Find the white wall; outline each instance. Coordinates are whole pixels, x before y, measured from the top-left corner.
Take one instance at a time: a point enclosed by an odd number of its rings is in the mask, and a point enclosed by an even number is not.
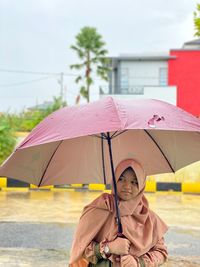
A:
[[[110,95],[100,95],[100,98],[104,97],[111,96],[115,98],[122,99],[140,99],[144,98],[149,99],[156,99],[164,101],[174,105],[176,105],[176,90],[177,92],[176,86],[168,86],[164,87],[144,87],[144,94],[142,95],[133,95],[129,94],[125,95],[118,95],[114,94]]]
[[[162,68],[168,69],[167,59],[162,61],[121,61],[119,67],[120,76],[122,72],[123,74],[123,70],[127,70],[128,74],[129,86],[139,85],[148,86],[159,86],[159,69]]]

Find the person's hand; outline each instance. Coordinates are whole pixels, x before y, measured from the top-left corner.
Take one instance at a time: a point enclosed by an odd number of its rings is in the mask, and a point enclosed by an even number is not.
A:
[[[107,244],[109,248],[111,254],[122,255],[128,254],[129,252],[130,247],[131,243],[128,239],[124,238],[117,237],[114,241],[110,242]]]
[[[138,263],[137,261],[133,256],[129,255],[123,255],[125,256],[121,256],[121,267],[138,267]]]

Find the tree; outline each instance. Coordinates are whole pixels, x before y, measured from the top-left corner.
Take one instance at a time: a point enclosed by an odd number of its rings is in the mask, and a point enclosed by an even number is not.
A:
[[[52,103],[47,107],[45,108],[37,108],[37,106],[36,105],[35,109],[26,111],[21,114],[20,115],[22,123],[21,124],[21,129],[17,129],[20,130],[30,131],[46,117],[53,112],[67,105],[67,103],[66,102],[62,100],[62,96],[55,97],[54,95]]]
[[[47,116],[53,112],[67,105],[67,103],[66,102],[62,100],[62,96],[57,96],[59,97],[53,97],[53,101],[50,102],[48,106],[47,106],[43,104],[36,106],[34,108],[23,111],[18,114],[11,114],[10,117],[10,124],[12,128],[16,131],[30,131],[38,124]]]
[[[0,164],[10,155],[14,148],[16,144],[16,138],[13,130],[10,123],[10,115],[8,114],[3,114],[1,115],[0,116]]]
[[[196,11],[194,13],[194,20],[195,32],[194,36],[199,37],[200,37],[200,4],[197,4],[196,9]]]
[[[59,97],[53,97],[53,100],[51,104],[47,107],[42,109],[38,109],[37,106],[35,109],[31,110],[24,111],[19,114],[12,114],[6,113],[0,114],[0,164],[10,155],[14,148],[16,144],[17,140],[15,133],[17,131],[30,131],[47,116],[53,112],[67,105],[68,104],[64,101],[63,101],[61,96],[57,96]]]
[[[102,39],[102,35],[98,34],[96,28],[90,27],[84,27],[76,37],[76,44],[70,47],[76,52],[78,56],[82,63],[70,65],[70,69],[84,70],[84,74],[77,77],[75,81],[77,83],[82,82],[82,85],[80,89],[80,93],[83,97],[87,99],[87,102],[89,102],[89,98],[90,88],[91,84],[94,82],[92,78],[92,73],[95,69],[96,74],[102,79],[108,81],[108,72],[111,70],[108,66],[109,60],[106,56],[108,52],[104,47],[106,43]]]

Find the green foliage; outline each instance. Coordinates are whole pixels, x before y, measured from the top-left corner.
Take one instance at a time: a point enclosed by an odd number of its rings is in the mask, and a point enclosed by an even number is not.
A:
[[[79,75],[75,81],[77,83],[82,82],[80,89],[80,94],[89,101],[89,96],[90,86],[93,84],[92,73],[96,72],[97,76],[104,80],[108,80],[108,74],[110,70],[108,66],[109,62],[110,62],[108,58],[106,58],[108,51],[104,49],[105,43],[102,39],[102,35],[98,34],[96,28],[90,27],[84,27],[76,37],[76,44],[71,46],[71,49],[75,51],[82,62],[78,64],[74,64],[69,67],[72,69],[81,70],[85,71],[83,76]]]
[[[0,164],[10,155],[14,148],[16,144],[16,138],[14,134],[14,132],[11,125],[11,119],[10,115],[6,114],[2,114],[4,115],[0,115]]]
[[[200,4],[197,4],[196,9],[196,11],[194,13],[194,20],[195,32],[194,36],[199,37],[200,37]]]
[[[15,133],[17,131],[30,131],[41,121],[47,116],[53,112],[61,108],[62,107],[66,106],[66,102],[62,101],[62,97],[54,97],[51,105],[44,109],[37,109],[37,105],[35,109],[24,111],[18,114],[10,114],[6,113],[2,115],[0,115],[0,164],[10,155],[14,148],[16,144],[16,140]]]
[[[60,97],[54,97],[53,100],[52,104],[47,107],[42,109],[36,106],[34,109],[24,111],[18,114],[10,114],[6,116],[9,116],[9,124],[11,128],[15,131],[30,131],[41,121],[47,116],[53,112],[61,108],[62,107],[66,106],[66,102],[61,100],[63,99]]]
[[[88,93],[87,89],[83,86],[81,86],[80,91],[81,96],[82,96],[87,99],[88,97]]]
[[[40,122],[47,116],[53,112],[67,105],[65,101],[64,100],[63,102],[61,97],[54,97],[51,105],[44,109],[38,109],[36,105],[35,109],[28,110],[21,113],[19,115],[16,119],[15,117],[15,123],[13,123],[15,126],[15,130],[20,131],[30,131]],[[18,123],[19,120],[22,123]]]

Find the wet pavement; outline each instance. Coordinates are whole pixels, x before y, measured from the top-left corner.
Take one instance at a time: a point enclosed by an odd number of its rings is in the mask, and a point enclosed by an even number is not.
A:
[[[69,253],[74,231],[83,207],[100,194],[100,192],[73,192],[57,190],[53,191],[29,191],[25,192],[15,191],[0,191],[0,267],[36,267],[56,267],[63,267],[68,266]],[[200,266],[200,195],[187,195],[179,193],[156,193],[154,194],[146,194],[151,207],[170,227],[168,232],[165,237],[169,252],[169,260],[164,266],[168,267],[175,266],[183,266],[187,267]]]

